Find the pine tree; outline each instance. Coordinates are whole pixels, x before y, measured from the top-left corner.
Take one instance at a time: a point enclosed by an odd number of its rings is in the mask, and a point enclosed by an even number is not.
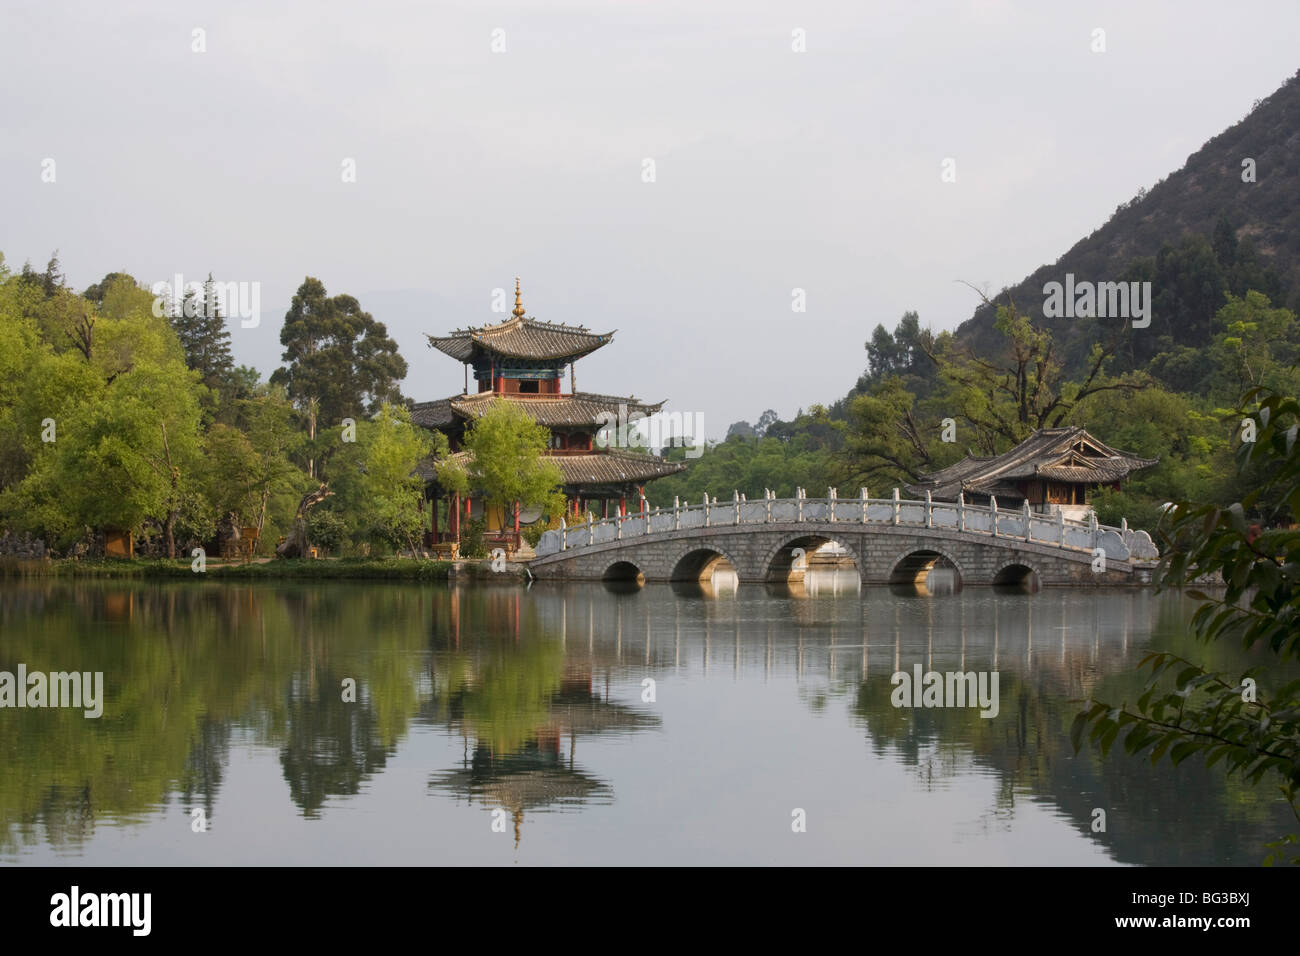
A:
[[[200,373],[204,384],[214,392],[219,393],[227,390],[232,380],[234,365],[230,347],[230,335],[216,295],[213,277],[210,273],[204,285],[201,297],[192,290],[186,291],[171,317],[171,322],[183,346],[187,366]]]

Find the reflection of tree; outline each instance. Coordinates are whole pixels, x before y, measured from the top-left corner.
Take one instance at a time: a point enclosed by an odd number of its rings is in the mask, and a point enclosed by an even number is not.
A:
[[[0,843],[41,835],[48,843],[78,842],[91,836],[95,821],[106,816],[127,821],[165,804],[172,789],[202,796],[209,806],[219,787],[229,721],[259,695],[258,682],[276,672],[272,661],[254,651],[250,617],[235,590],[216,597],[206,589],[48,580],[0,593],[0,620],[5,621],[0,668],[12,671],[20,661],[31,671],[103,672],[103,716],[95,721],[74,709],[8,710],[0,713]]]
[[[511,716],[504,725],[481,722],[484,714],[458,705],[456,698],[448,698],[440,712],[449,724],[476,739],[472,757],[468,756],[460,769],[433,776],[429,784],[432,789],[447,791],[467,801],[510,810],[514,821],[516,845],[520,840],[524,810],[549,810],[612,800],[612,787],[575,767],[577,738],[605,734],[630,734],[661,726],[661,718],[604,699],[592,691],[590,671],[570,669],[539,706],[531,707],[526,694],[520,712],[530,715],[533,722],[524,739],[507,748],[495,747],[490,741],[501,741],[520,730],[518,721]],[[510,714],[509,689],[535,687],[534,680],[494,681],[492,715]],[[465,673],[450,660],[451,670]]]
[[[383,768],[420,705],[418,689],[423,642],[423,595],[418,589],[333,586],[281,588],[274,593],[288,618],[284,636],[297,651],[295,675],[289,682],[280,762],[294,802],[308,818],[316,817],[329,796],[356,795],[365,779]],[[343,679],[356,680],[355,700],[343,700]]]
[[[182,805],[186,807],[201,806],[208,820],[212,821],[215,798],[223,777],[223,768],[229,758],[230,727],[228,722],[217,721],[206,715],[200,720],[179,784]]]
[[[375,714],[363,697],[354,702],[344,702],[339,689],[342,679],[325,670],[307,686],[293,688],[288,715],[289,732],[281,753],[281,763],[293,800],[309,818],[315,817],[328,796],[357,794],[363,780],[384,766],[388,754],[379,739]]]
[[[994,780],[993,818],[1006,821],[1026,799],[1047,802],[1120,861],[1146,863],[1258,863],[1254,847],[1277,830],[1269,798],[1182,764],[1176,774],[1122,757],[1099,764],[1092,753],[1072,754],[1067,732],[1079,698],[1136,699],[1142,678],[1131,667],[1150,644],[1182,655],[1207,654],[1214,669],[1232,670],[1253,664],[1229,647],[1194,648],[1178,600],[1162,602],[1152,635],[1150,600],[1137,595],[996,597],[975,588],[954,599],[896,601],[879,590],[850,601],[656,601],[667,589],[614,598],[597,588],[535,590],[354,585],[174,585],[48,581],[0,590],[0,669],[104,671],[105,717],[94,722],[73,711],[0,709],[0,843],[6,851],[23,839],[59,843],[88,839],[97,820],[131,821],[180,799],[209,810],[219,801],[231,741],[249,739],[278,749],[288,792],[306,815],[318,815],[331,796],[354,794],[398,746],[415,718],[466,737],[465,762],[430,778],[430,791],[523,815],[613,800],[612,785],[575,762],[590,735],[623,736],[658,728],[657,708],[613,703],[592,676],[640,677],[736,657],[744,666],[726,666],[738,681],[795,675],[812,708],[850,699],[872,746],[935,788],[974,769]],[[989,721],[970,711],[892,708],[889,677],[901,652],[901,667],[1000,671],[1001,713]],[[1091,809],[1107,809],[1108,833],[1091,834]],[[342,701],[341,680],[357,679],[357,702]],[[1189,806],[1203,819],[1225,822],[1203,829],[1189,825]],[[902,650],[883,646],[902,634]]]
[[[490,649],[488,658],[471,666],[450,669],[455,681],[445,687],[446,707],[475,739],[498,754],[517,751],[549,721],[551,699],[558,691],[563,671],[564,650],[556,643],[543,640],[530,640],[521,645],[501,641]]]
[[[355,793],[360,779],[382,763],[420,707],[419,688],[426,650],[426,592],[422,589],[345,585],[276,587],[46,580],[0,591],[1,669],[13,672],[20,661],[33,671],[103,671],[104,716],[94,721],[71,709],[2,709],[0,718],[0,847],[37,838],[55,844],[87,840],[99,818],[130,821],[165,805],[174,791],[184,806],[203,806],[211,819],[237,723],[261,743],[284,747],[282,761],[295,801],[313,812],[330,793]],[[344,675],[357,680],[357,703],[342,703],[339,683]]]
[[[40,803],[33,816],[43,829],[49,842],[53,844],[78,843],[89,838],[93,831],[94,817],[89,788],[75,788],[56,785],[48,788],[40,795]]]
[[[1000,714],[994,719],[979,718],[977,708],[894,708],[888,671],[875,669],[857,688],[854,710],[867,729],[872,748],[913,768],[922,787],[935,789],[973,764],[997,774],[997,809],[1012,812],[1018,799],[1047,799],[1081,832],[1122,862],[1155,865],[1259,864],[1264,842],[1275,833],[1276,808],[1250,790],[1185,763],[1176,773],[1151,767],[1147,760],[1115,758],[1103,763],[1094,752],[1073,753],[1068,731],[1086,687],[1098,687],[1113,700],[1134,699],[1142,690],[1142,675],[1132,670],[1130,662],[1116,657],[1100,670],[1090,648],[1075,646],[1065,651],[1041,652],[1029,666],[1022,657],[1004,653],[1000,663]],[[1162,603],[1154,631],[1160,646],[1175,650],[1189,640],[1184,609],[1175,603]],[[1188,825],[1187,808],[1228,821],[1230,825],[1204,828]],[[1092,810],[1099,807],[1107,811],[1107,832],[1091,832]],[[926,668],[941,671],[960,669],[956,660],[934,662]],[[988,665],[967,662],[966,670],[981,670]]]
[[[557,809],[613,799],[611,787],[575,766],[577,738],[600,734],[627,734],[659,726],[660,718],[608,700],[593,692],[590,664],[568,663],[563,641],[539,621],[535,603],[521,608],[517,593],[452,591],[445,608],[435,610],[435,643],[443,648],[433,654],[434,692],[429,717],[465,736],[468,745],[462,767],[432,776],[429,787],[469,801],[510,810],[518,843],[525,811]]]

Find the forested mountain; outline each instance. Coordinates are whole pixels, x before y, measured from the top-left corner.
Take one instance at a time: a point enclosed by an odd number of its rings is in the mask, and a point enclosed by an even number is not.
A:
[[[1092,343],[1118,330],[1116,319],[1053,318],[1043,314],[1044,284],[1069,274],[1091,281],[1153,281],[1153,324],[1145,330],[1128,330],[1126,343],[1116,352],[1117,370],[1136,367],[1171,347],[1199,348],[1209,343],[1211,318],[1222,304],[1224,290],[1241,297],[1249,288],[1266,293],[1274,304],[1295,311],[1300,304],[1300,71],[1272,95],[1257,103],[1242,120],[1205,143],[1181,168],[1119,207],[1105,224],[1075,244],[1053,264],[1042,266],[993,302],[1014,301],[1019,310],[1052,332],[1069,373],[1082,371]],[[984,305],[956,331],[958,342],[987,353],[1005,346],[995,328],[995,307]]]
[[[1300,72],[1239,122],[1204,145],[1180,169],[1117,209],[1106,224],[1015,286],[992,297],[953,333],[934,334],[914,311],[905,313],[892,331],[878,324],[865,341],[865,372],[842,398],[756,432],[738,423],[723,444],[674,478],[657,483],[651,498],[697,500],[704,490],[727,496],[734,487],[752,496],[769,487],[790,495],[795,486],[888,489],[950,464],[966,454],[993,455],[1008,449],[1038,428],[1084,424],[1106,442],[1160,462],[1131,480],[1123,492],[1098,493],[1094,504],[1103,521],[1154,526],[1167,500],[1221,503],[1236,499],[1231,458],[1243,393],[1260,386],[1294,396],[1300,386],[1300,326],[1294,313],[1300,304]],[[1149,325],[1135,328],[1129,319],[1047,315],[1046,283],[1065,282],[1068,273],[1078,282],[1150,283]]]

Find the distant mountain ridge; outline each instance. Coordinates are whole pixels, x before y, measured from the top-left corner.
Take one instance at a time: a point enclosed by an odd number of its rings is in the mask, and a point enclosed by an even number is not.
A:
[[[1017,308],[1052,330],[1069,367],[1077,368],[1086,358],[1088,348],[1108,331],[1097,326],[1108,322],[1113,334],[1119,320],[1079,320],[1044,316],[1044,285],[1072,273],[1077,279],[1098,282],[1160,278],[1161,271],[1152,260],[1193,235],[1205,239],[1206,249],[1219,226],[1214,248],[1222,265],[1224,244],[1231,259],[1240,248],[1243,261],[1234,280],[1223,263],[1223,286],[1250,286],[1274,295],[1278,304],[1300,312],[1300,70],[1276,91],[1255,105],[1245,118],[1216,136],[1189,157],[1184,166],[1118,208],[1109,222],[1075,244],[1053,264],[1043,266],[993,300],[1000,305],[1009,293]],[[1164,295],[1155,287],[1157,321],[1151,330],[1127,330],[1126,335],[1196,346],[1199,335],[1184,337],[1179,332],[1191,299],[1211,297],[1207,290],[1182,288]],[[979,351],[1000,352],[1006,342],[994,328],[995,310],[984,304],[956,330],[957,339]],[[1182,250],[1183,260],[1166,271],[1187,274],[1196,250]],[[1255,182],[1243,181],[1243,160],[1253,160]],[[1151,356],[1152,346],[1146,345],[1127,365]],[[1236,242],[1219,221],[1226,219]]]

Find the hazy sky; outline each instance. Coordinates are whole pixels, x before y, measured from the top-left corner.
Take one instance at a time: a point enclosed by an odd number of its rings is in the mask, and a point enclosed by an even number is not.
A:
[[[268,374],[279,362],[279,330],[290,296],[307,274],[354,296],[394,334],[411,369],[403,391],[421,401],[460,392],[462,366],[427,348],[423,334],[496,321],[491,294],[522,276],[525,306],[536,318],[618,330],[614,343],[577,365],[579,388],[670,400],[669,409],[704,415],[710,438],[770,407],[782,415],[842,396],[863,369],[869,330],[915,308],[924,324],[949,329],[971,314],[976,296],[957,279],[998,290],[1059,255],[1274,90],[1300,67],[1300,3],[1282,2],[716,2],[346,2],[0,2],[0,78],[5,92],[0,140],[0,247],[10,268],[41,266],[56,247],[74,288],[121,270],[148,284],[174,275],[261,283],[261,325],[232,329],[235,358]],[[792,289],[806,289],[807,312],[792,312]],[[955,159],[956,182],[941,181],[943,159]],[[1094,28],[1105,30],[1105,53],[1092,53]],[[55,182],[42,182],[44,160],[54,159]],[[355,182],[343,182],[344,160],[355,160]],[[206,52],[193,52],[195,28],[203,29]],[[804,30],[806,52],[793,51],[795,30]],[[655,182],[644,182],[645,159],[654,160]]]

